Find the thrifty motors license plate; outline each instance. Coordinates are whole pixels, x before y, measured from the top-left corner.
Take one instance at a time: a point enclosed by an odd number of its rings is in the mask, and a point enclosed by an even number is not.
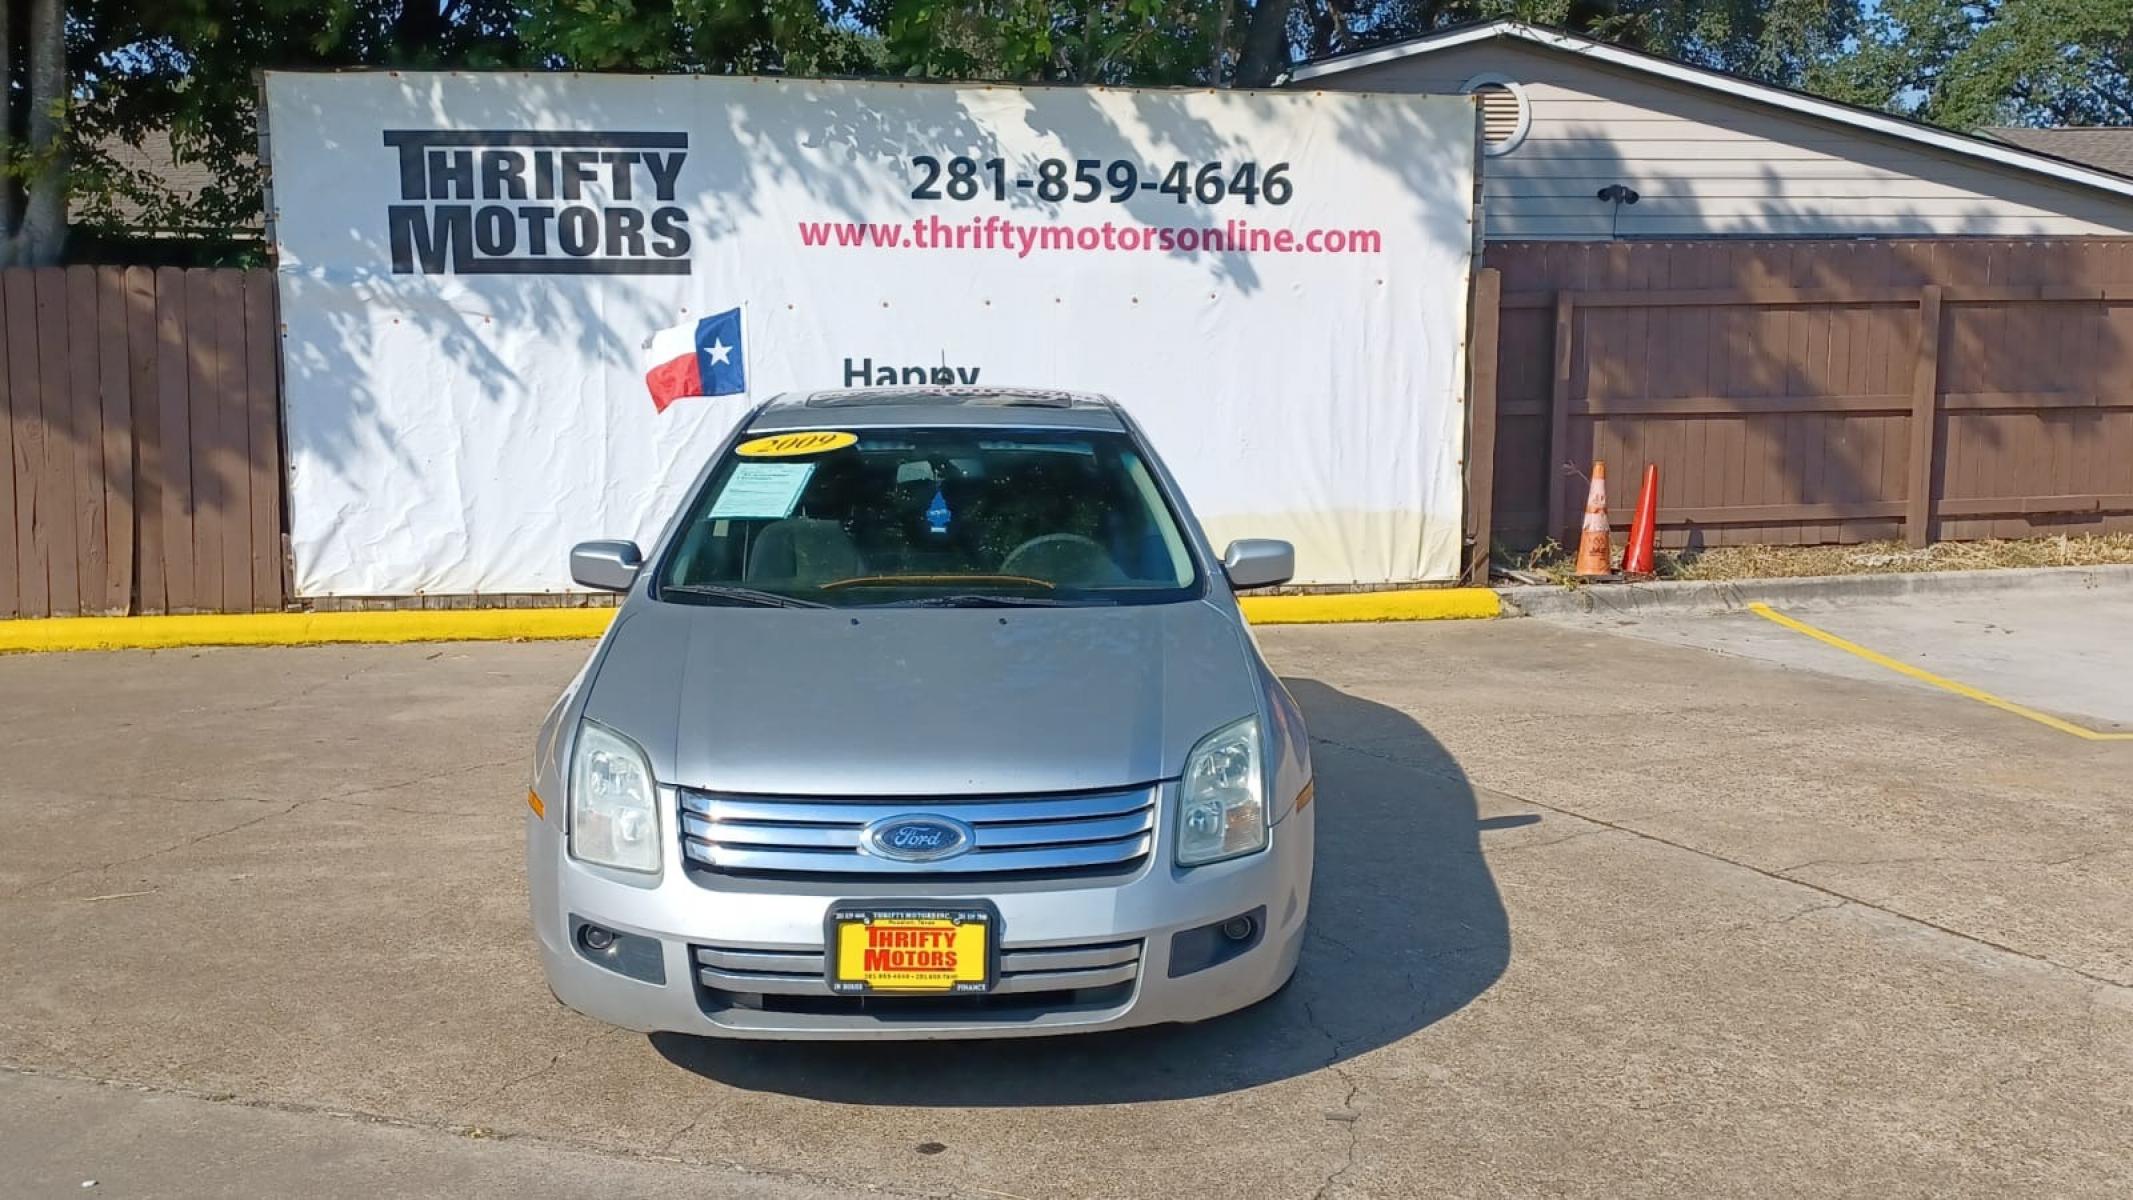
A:
[[[983,993],[993,986],[998,917],[989,907],[960,905],[899,907],[839,905],[829,913],[829,987],[840,994],[897,993]]]

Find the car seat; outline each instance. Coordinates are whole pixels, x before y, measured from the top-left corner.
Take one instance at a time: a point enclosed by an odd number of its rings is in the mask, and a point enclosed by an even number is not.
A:
[[[860,575],[860,557],[852,540],[838,522],[824,519],[788,518],[766,525],[758,534],[749,555],[745,579],[751,583],[777,581],[812,586]]]
[[[1001,574],[1027,576],[1070,587],[1117,586],[1125,581],[1125,576],[1114,559],[1099,544],[1084,536],[1070,533],[1053,533],[1039,536],[1023,543],[1005,557],[999,569]]]

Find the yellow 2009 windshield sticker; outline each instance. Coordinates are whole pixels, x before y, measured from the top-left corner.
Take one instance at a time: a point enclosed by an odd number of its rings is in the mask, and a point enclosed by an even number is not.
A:
[[[741,443],[734,449],[737,455],[750,458],[769,458],[807,455],[845,448],[857,443],[856,433],[839,431],[796,431],[756,438]]]

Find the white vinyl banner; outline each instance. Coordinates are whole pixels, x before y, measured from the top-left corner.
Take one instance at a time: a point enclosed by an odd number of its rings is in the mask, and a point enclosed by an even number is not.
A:
[[[292,540],[301,596],[568,591],[567,548],[592,537],[655,538],[699,467],[750,406],[779,392],[921,382],[1079,389],[1112,395],[1140,421],[1216,544],[1252,535],[1294,541],[1301,583],[1368,583],[1452,578],[1461,545],[1463,333],[1473,238],[1474,112],[1467,97],[993,87],[768,79],[394,72],[267,75],[273,228],[281,288]],[[648,347],[699,344],[703,395],[648,389]]]

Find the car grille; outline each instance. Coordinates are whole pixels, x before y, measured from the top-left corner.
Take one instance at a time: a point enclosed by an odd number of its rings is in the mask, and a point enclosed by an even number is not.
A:
[[[1156,786],[1117,791],[987,798],[803,798],[712,793],[684,789],[681,793],[683,852],[690,862],[723,873],[812,878],[859,877],[987,878],[1123,872],[1137,867],[1152,851],[1157,807]],[[954,818],[973,828],[973,849],[954,857],[930,862],[901,861],[861,852],[861,833],[872,821],[920,815]]]
[[[1140,971],[1143,944],[1136,940],[1101,944],[1001,948],[997,984],[989,994],[966,996],[853,996],[833,994],[826,984],[824,954],[820,949],[772,950],[709,946],[692,946],[701,1001],[710,1010],[740,1008],[774,1012],[865,1015],[878,1019],[955,1017],[1003,1019],[1018,1015],[1089,1010],[1117,1006],[1129,998]]]

